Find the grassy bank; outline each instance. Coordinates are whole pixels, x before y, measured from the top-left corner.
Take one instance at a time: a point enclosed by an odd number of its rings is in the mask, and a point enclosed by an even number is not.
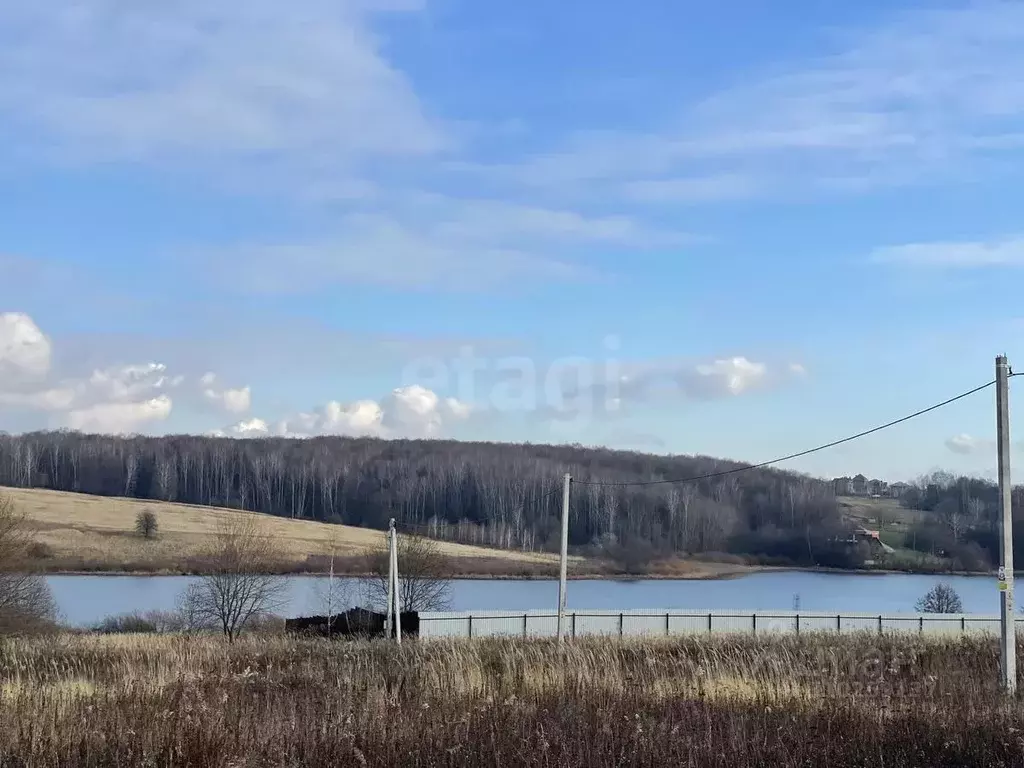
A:
[[[769,765],[1004,766],[1024,763],[1024,708],[1003,701],[997,692],[998,648],[989,641],[937,642],[908,637],[683,638],[641,641],[585,640],[560,649],[552,642],[481,641],[337,644],[253,636],[231,646],[214,637],[80,636],[0,641],[0,765],[67,766],[144,765],[179,766],[452,766]]]
[[[121,498],[93,496],[37,489],[0,488],[27,516],[35,531],[36,546],[31,550],[36,568],[52,573],[130,573],[175,574],[203,573],[209,568],[201,553],[223,517],[255,514],[235,510]],[[385,534],[371,529],[260,515],[262,528],[279,543],[285,557],[283,571],[294,573],[327,572],[329,552],[335,550],[335,572],[359,575],[368,573],[366,553],[381,548]],[[441,542],[440,549],[447,559],[452,577],[547,578],[558,576],[558,558],[555,554],[514,551]],[[669,578],[714,578],[750,572],[744,565],[675,560],[657,564],[652,575]],[[613,562],[572,556],[569,565],[572,576],[615,576],[623,573]],[[146,510],[155,514],[159,533],[154,540],[146,540],[134,532],[137,513]]]

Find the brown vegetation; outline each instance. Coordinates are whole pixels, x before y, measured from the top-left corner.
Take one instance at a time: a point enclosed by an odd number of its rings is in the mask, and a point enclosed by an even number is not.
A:
[[[5,488],[0,491],[17,503],[34,530],[33,565],[49,572],[74,571],[168,573],[201,573],[205,570],[204,547],[217,530],[218,521],[227,518],[252,517],[254,513],[181,504],[92,496],[48,490]],[[385,542],[383,531],[262,515],[256,515],[282,547],[282,571],[327,573],[331,553],[335,554],[335,574],[367,575],[373,572],[372,554]],[[557,576],[558,560],[555,554],[496,549],[439,541],[439,551],[445,556],[451,577],[550,578]],[[701,578],[725,576],[749,571],[739,563],[719,564],[672,558],[654,564],[654,575],[681,578]],[[570,556],[570,576],[620,576],[624,571],[610,561]],[[135,528],[138,512],[150,510],[159,516],[159,537],[149,540],[140,537]]]
[[[216,534],[220,520],[253,517],[253,513],[217,508],[31,489],[2,488],[0,492],[15,502],[35,531],[34,539],[43,549],[37,565],[48,571],[127,571],[181,573],[201,572],[206,543]],[[281,546],[284,570],[295,572],[326,572],[330,553],[336,553],[336,573],[370,573],[367,555],[377,550],[384,540],[384,532],[357,527],[258,515],[262,524]],[[484,574],[521,573],[552,576],[557,573],[557,555],[514,551],[443,542],[440,550],[451,560],[454,572],[471,575]],[[159,537],[150,541],[142,538],[136,532],[137,513],[148,510],[159,514]],[[575,566],[582,558],[571,558]]]
[[[448,575],[448,564],[439,542],[423,537],[403,534],[398,536],[399,588],[399,604],[402,611],[437,611],[446,610],[450,607],[451,585]],[[389,549],[386,543],[372,557],[372,577],[368,583],[368,596],[370,604],[381,610],[387,610],[389,586]]]
[[[936,641],[913,637],[682,638],[624,641],[585,639],[559,649],[553,642],[500,640],[344,643],[274,637],[247,637],[232,645],[210,637],[114,636],[66,636],[57,641],[17,640],[0,644],[0,766],[215,765],[250,766],[602,766],[619,765],[740,766],[882,765],[891,766],[1009,766],[1024,762],[1024,708],[997,693],[998,647],[988,640]]]
[[[231,641],[253,620],[272,613],[283,606],[286,600],[286,583],[277,574],[281,569],[281,547],[260,523],[262,518],[250,515],[226,517],[221,520],[216,536],[210,542],[204,554],[206,566],[204,575],[189,585],[180,599],[179,614],[187,618],[189,628],[216,627]]]
[[[50,590],[44,579],[32,572],[30,555],[36,543],[32,540],[32,532],[24,514],[9,496],[0,493],[0,633],[37,629],[53,622],[56,616],[56,607]]]

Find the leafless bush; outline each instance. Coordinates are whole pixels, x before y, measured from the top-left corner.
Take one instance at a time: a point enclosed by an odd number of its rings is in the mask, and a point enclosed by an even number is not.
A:
[[[206,554],[212,571],[200,577],[187,588],[179,600],[179,609],[188,628],[193,629],[214,625],[231,641],[255,618],[278,609],[284,604],[286,584],[277,573],[282,560],[281,551],[273,538],[262,529],[256,515],[236,515],[222,519],[214,540]]]
[[[31,529],[23,513],[19,512],[10,498],[0,494],[0,632],[23,631],[40,627],[55,621],[57,612],[52,593],[43,577],[31,571],[29,551],[33,544]]]
[[[402,611],[430,611],[445,610],[450,604],[451,582],[451,565],[435,540],[422,537],[400,534],[398,538],[398,556],[399,588]],[[389,564],[388,547],[386,538],[383,545],[371,558],[372,577],[367,584],[367,597],[371,605],[385,609],[387,604]]]

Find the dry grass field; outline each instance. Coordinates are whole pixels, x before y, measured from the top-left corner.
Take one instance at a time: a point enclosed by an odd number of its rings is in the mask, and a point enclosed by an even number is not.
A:
[[[48,570],[82,570],[172,572],[188,571],[190,561],[198,559],[224,517],[258,514],[229,509],[31,489],[0,488],[27,516],[35,528],[35,538],[47,553],[40,564]],[[361,567],[366,554],[383,546],[384,532],[369,529],[298,520],[260,514],[261,528],[278,542],[290,564],[289,570],[316,570],[323,566],[332,549],[341,568]],[[544,553],[516,552],[443,542],[438,545],[461,569],[479,568],[482,574],[503,566],[510,572],[557,568],[557,556]],[[135,516],[144,509],[155,513],[159,532],[154,540],[146,540],[135,533]]]
[[[1024,765],[1024,710],[1020,701],[1007,701],[998,690],[998,648],[994,641],[968,638],[948,640],[872,635],[839,637],[815,633],[775,639],[748,636],[577,640],[560,647],[550,640],[421,640],[406,643],[310,640],[254,635],[230,645],[215,636],[67,635],[0,640],[0,766],[235,766],[270,767],[385,766],[694,766],[804,768],[808,766],[967,767]]]
[[[103,497],[36,489],[0,488],[26,514],[36,530],[36,564],[50,572],[67,571],[189,573],[203,570],[201,553],[223,517],[257,514],[228,509],[110,497]],[[278,541],[288,560],[286,567],[290,572],[325,571],[328,557],[333,547],[337,572],[364,573],[366,568],[366,554],[383,546],[384,533],[362,528],[290,519],[260,514],[262,528]],[[556,577],[559,557],[550,553],[531,553],[440,542],[441,551],[451,559],[453,575],[503,577]],[[659,564],[654,575],[678,578],[703,578],[729,575],[747,570],[742,566],[708,563],[673,561]],[[609,564],[571,556],[570,569],[573,575],[607,575],[616,572]],[[154,512],[159,530],[155,540],[146,540],[135,533],[135,517],[142,509]]]

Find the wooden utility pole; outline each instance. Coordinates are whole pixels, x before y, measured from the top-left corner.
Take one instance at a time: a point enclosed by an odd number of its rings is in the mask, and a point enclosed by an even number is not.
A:
[[[564,632],[566,601],[567,557],[569,521],[569,509],[571,476],[567,472],[564,476],[561,527],[561,543],[560,572],[557,619],[557,634],[559,643],[563,642]]]
[[[1006,356],[998,356],[996,360],[996,389],[999,497],[1001,517],[999,588],[1001,592],[1001,663],[1002,685],[1007,695],[1014,695],[1016,690],[1016,637],[1014,609],[1014,582],[1011,479],[1010,466],[1010,445],[1008,399],[1009,368]]]

